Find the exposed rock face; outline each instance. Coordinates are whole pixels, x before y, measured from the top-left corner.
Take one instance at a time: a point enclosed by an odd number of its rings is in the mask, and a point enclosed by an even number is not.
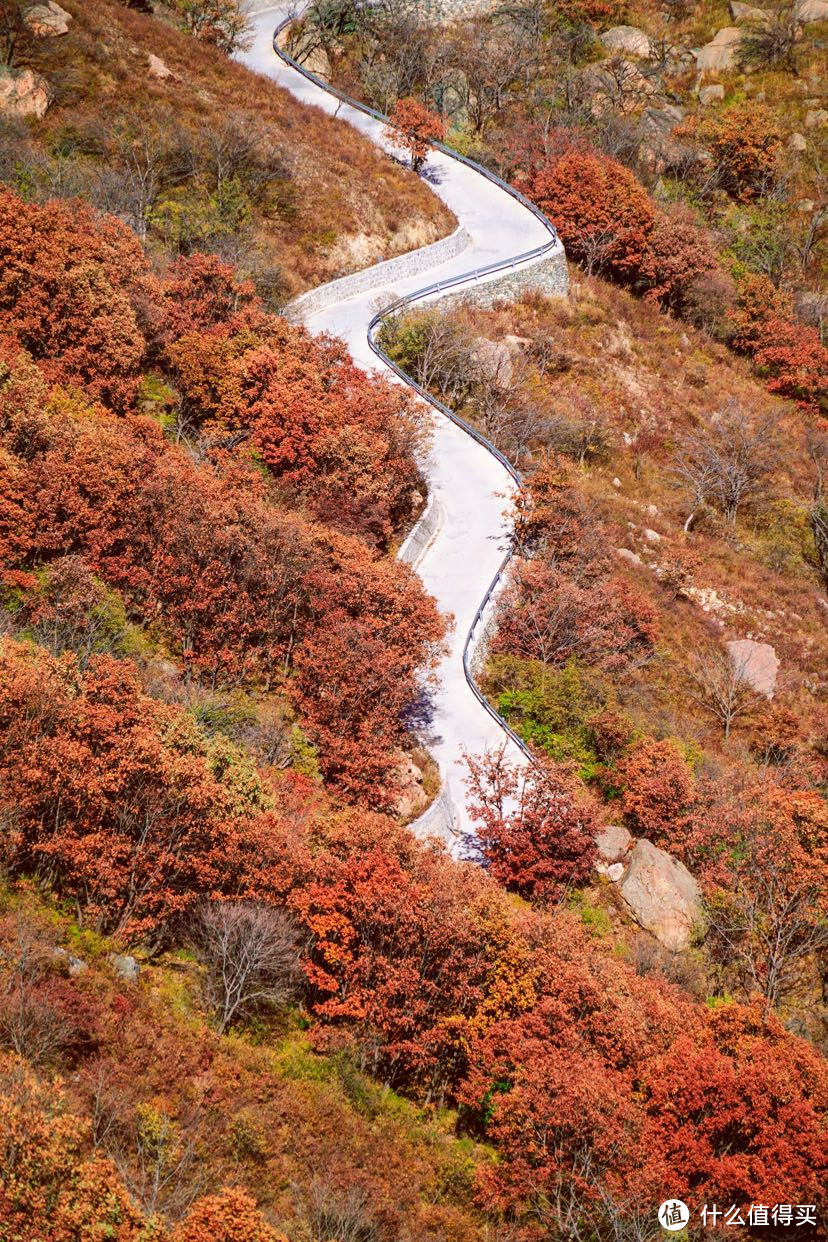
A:
[[[409,820],[424,808],[426,801],[422,772],[407,752],[400,750],[396,752],[397,762],[397,774],[400,786],[400,790],[395,807],[396,814],[405,821]]]
[[[643,563],[642,559],[637,553],[625,548],[619,548],[615,551],[620,558],[632,566],[637,567],[642,567]]]
[[[0,113],[22,117],[33,116],[39,119],[43,117],[48,108],[52,98],[51,89],[45,78],[30,69],[15,70],[0,70]]]
[[[676,105],[667,104],[658,108],[646,108],[643,117],[643,123],[645,130],[652,134],[657,134],[663,137],[669,135],[675,127],[683,121],[686,115],[686,109]]]
[[[490,382],[499,386],[507,386],[511,381],[513,373],[512,356],[507,345],[503,342],[495,341],[480,336],[475,342],[471,357],[480,369],[485,379]]]
[[[33,5],[25,10],[23,16],[24,23],[33,34],[42,37],[55,37],[67,34],[72,16],[53,0],[47,0],[47,3]]]
[[[642,29],[631,26],[622,25],[610,29],[599,35],[599,40],[606,49],[612,52],[619,52],[647,59],[651,58],[653,53],[652,44],[649,36]]]
[[[749,639],[727,641],[726,646],[734,668],[739,670],[744,681],[755,691],[771,699],[774,693],[780,662],[771,644]]]
[[[124,980],[131,983],[137,982],[140,974],[140,966],[134,957],[127,955],[110,954],[108,959],[119,977]]]
[[[173,76],[172,72],[162,59],[153,53],[148,53],[148,69],[150,76],[160,80],[165,80]]]
[[[702,922],[702,911],[698,886],[693,876],[681,862],[645,839],[640,839],[636,844],[631,854],[627,871],[619,886],[620,893],[638,923],[671,952],[680,952],[688,946],[695,927]]]
[[[596,837],[596,842],[599,858],[608,863],[617,863],[626,856],[633,844],[633,837],[625,827],[618,825],[608,825]]]
[[[798,21],[804,24],[828,20],[828,0],[797,0],[794,6],[794,15]]]
[[[736,67],[736,54],[743,34],[736,26],[719,30],[710,43],[694,52],[697,68],[701,73],[718,72],[726,72]]]
[[[85,973],[88,969],[87,963],[83,960],[71,954],[65,948],[55,948],[53,951],[53,957],[57,960],[65,962],[68,974],[72,978],[76,978]]]
[[[770,15],[765,9],[739,2],[739,0],[730,0],[729,8],[733,20],[737,22],[746,21],[767,21]]]

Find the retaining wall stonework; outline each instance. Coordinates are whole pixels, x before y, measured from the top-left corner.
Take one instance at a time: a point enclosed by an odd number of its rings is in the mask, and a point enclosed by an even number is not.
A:
[[[398,559],[415,568],[424,553],[443,524],[443,510],[435,497],[434,490],[429,490],[426,507],[402,544],[397,554]]]
[[[331,281],[301,295],[288,304],[282,312],[291,322],[301,322],[319,311],[370,290],[383,288],[391,282],[425,272],[461,254],[470,244],[471,239],[465,228],[460,226],[452,234],[429,245],[392,258],[355,273]]]
[[[528,266],[503,273],[490,280],[465,285],[455,293],[442,297],[441,302],[472,299],[477,305],[488,307],[496,302],[516,299],[527,291],[536,290],[550,297],[567,297],[569,292],[569,282],[566,256],[560,247],[541,260]]]

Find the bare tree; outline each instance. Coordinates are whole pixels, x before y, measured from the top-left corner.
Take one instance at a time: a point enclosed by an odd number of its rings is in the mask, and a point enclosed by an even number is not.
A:
[[[43,986],[48,977],[50,962],[43,945],[24,922],[17,920],[14,944],[4,952],[0,961],[0,1045],[11,1049],[35,1064],[49,1064],[57,1057],[77,1033],[76,1025],[64,1009],[54,1006]]]
[[[778,462],[778,441],[772,416],[754,420],[739,404],[733,403],[714,415],[704,429],[689,436],[683,441],[676,459],[674,472],[692,491],[692,506],[683,530],[690,531],[703,505],[707,502],[722,512],[729,522],[735,523],[740,508],[748,503],[756,503],[766,494],[768,481]]]
[[[23,0],[0,0],[0,62],[9,67],[14,65],[20,44],[26,32],[26,27],[23,19],[23,15],[27,5]]]
[[[371,1213],[367,1193],[355,1185],[342,1190],[319,1176],[315,1176],[307,1190],[298,1192],[301,1214],[307,1224],[311,1236],[319,1242],[376,1242],[380,1235],[379,1225]]]
[[[773,13],[769,12],[763,17],[746,23],[738,46],[737,57],[741,70],[748,68],[777,66],[793,74],[797,73],[797,49],[801,34],[801,25],[791,8]]]
[[[510,20],[497,22],[485,22],[478,19],[465,25],[452,46],[452,60],[467,76],[469,87],[469,116],[475,132],[481,133],[493,116],[500,112],[507,97],[516,85],[530,80],[537,65],[538,45],[524,27]]]
[[[822,432],[811,432],[808,441],[809,455],[814,466],[815,472],[813,498],[810,510],[810,521],[814,544],[816,565],[822,581],[824,589],[828,592],[828,435]]]
[[[708,946],[725,964],[737,968],[746,996],[757,992],[765,997],[769,1007],[778,1005],[785,995],[797,986],[802,967],[828,950],[828,927],[824,915],[824,896],[821,874],[816,862],[810,867],[795,864],[786,850],[779,848],[773,823],[763,823],[759,818],[740,838],[733,875],[726,886],[713,892],[707,900]]]
[[[200,1136],[200,1105],[196,1103],[190,1115],[180,1118],[173,1117],[165,1107],[149,1103],[141,1103],[130,1113],[116,1111],[102,1146],[114,1162],[129,1191],[149,1218],[162,1213],[173,1220],[182,1217],[206,1186],[206,1176],[203,1160],[198,1159],[198,1140]]]
[[[687,677],[689,696],[701,709],[716,720],[721,725],[725,741],[729,738],[732,727],[737,720],[753,711],[764,701],[764,697],[754,689],[746,674],[746,660],[734,660],[725,649],[717,646],[696,654],[687,670]]]
[[[204,990],[207,1006],[213,1012],[218,1030],[222,1034],[233,1021],[261,1009],[277,1009],[286,1005],[298,992],[301,976],[300,965],[301,937],[297,923],[285,910],[243,901],[218,901],[203,904],[194,918],[191,934],[195,952],[205,969]]]

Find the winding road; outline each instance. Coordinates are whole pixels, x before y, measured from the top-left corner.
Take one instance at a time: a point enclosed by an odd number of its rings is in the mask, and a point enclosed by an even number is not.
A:
[[[414,567],[441,610],[455,619],[448,649],[438,668],[436,685],[430,692],[429,719],[422,736],[440,767],[443,790],[431,808],[412,826],[418,834],[440,836],[456,856],[464,854],[464,841],[474,831],[466,806],[463,752],[475,754],[505,744],[516,762],[525,756],[500,722],[480,701],[466,676],[467,637],[481,605],[507,554],[508,534],[504,513],[517,486],[509,470],[490,450],[441,413],[431,407],[432,442],[424,468],[430,495],[427,543],[413,555],[411,539],[400,552]],[[356,363],[368,370],[388,369],[371,348],[368,328],[378,308],[435,283],[450,282],[541,248],[550,246],[550,226],[519,200],[471,166],[439,150],[428,158],[429,181],[471,239],[463,252],[418,275],[392,279],[394,283],[335,302],[303,319],[311,333],[327,332],[344,339]],[[238,57],[249,68],[274,80],[306,105],[313,105],[350,123],[381,148],[389,149],[381,121],[336,98],[320,83],[311,80],[273,50],[274,29],[291,13],[286,7],[272,7],[252,16],[253,44]],[[494,274],[472,277],[476,286],[499,277]],[[518,271],[544,260],[535,257],[518,263]],[[478,639],[486,618],[485,612],[474,636]]]

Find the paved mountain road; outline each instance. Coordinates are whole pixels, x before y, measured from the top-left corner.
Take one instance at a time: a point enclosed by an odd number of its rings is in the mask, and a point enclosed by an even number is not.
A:
[[[455,619],[447,653],[439,665],[436,688],[430,692],[430,720],[424,737],[442,772],[443,793],[414,829],[443,837],[455,854],[463,853],[463,837],[473,831],[465,803],[463,752],[478,753],[505,743],[516,760],[523,760],[519,749],[477,699],[466,681],[462,656],[466,636],[479,605],[502,560],[508,544],[504,512],[516,487],[507,470],[488,450],[438,412],[431,409],[432,443],[425,469],[428,486],[439,515],[439,526],[415,568],[442,611]],[[427,167],[431,184],[467,231],[472,243],[459,255],[422,273],[337,303],[304,319],[311,333],[329,332],[344,339],[358,365],[370,370],[386,369],[369,348],[366,328],[379,307],[434,282],[455,277],[530,251],[549,242],[549,231],[531,211],[483,175],[438,151],[430,156]],[[250,68],[271,78],[305,104],[314,105],[349,122],[378,145],[387,149],[382,123],[335,98],[278,57],[272,47],[273,32],[289,10],[276,7],[254,15],[252,46],[238,58]]]

